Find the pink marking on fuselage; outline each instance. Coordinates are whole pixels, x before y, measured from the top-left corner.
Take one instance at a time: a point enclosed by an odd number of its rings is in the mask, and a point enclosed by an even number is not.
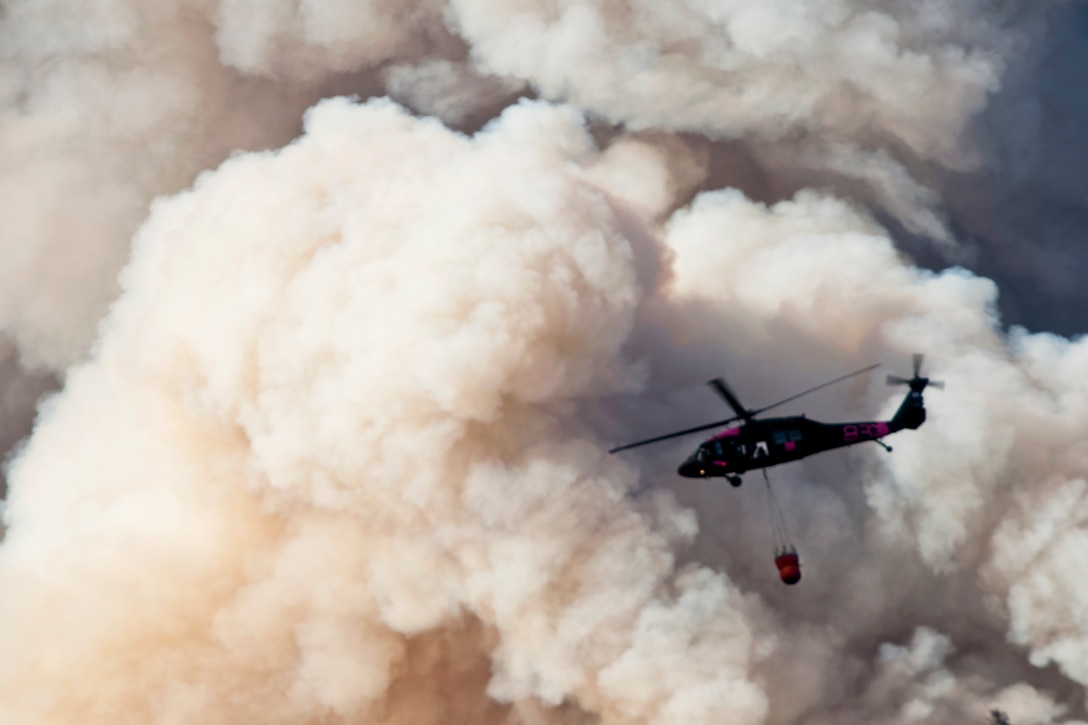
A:
[[[785,442],[784,446],[787,451],[793,451],[796,447],[796,443],[793,441],[789,441]]]
[[[707,439],[709,441],[717,440],[724,438],[737,436],[740,434],[740,430],[739,426],[734,428],[728,429]]]
[[[877,422],[874,427],[875,429],[875,434],[877,438],[883,437],[889,434],[890,432],[889,424],[886,422]]]

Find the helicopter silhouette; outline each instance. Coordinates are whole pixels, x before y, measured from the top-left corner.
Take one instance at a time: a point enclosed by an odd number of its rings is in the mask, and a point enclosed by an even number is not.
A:
[[[743,473],[798,460],[817,453],[873,440],[889,452],[893,449],[880,439],[903,429],[918,429],[926,419],[923,392],[928,385],[941,390],[945,384],[919,375],[924,355],[916,353],[913,357],[913,378],[907,379],[892,374],[887,377],[887,385],[908,385],[909,391],[891,420],[836,423],[824,423],[809,419],[803,415],[758,420],[757,415],[831,385],[880,367],[875,364],[829,381],[759,409],[746,409],[723,379],[718,377],[708,383],[736,413],[734,417],[620,446],[609,450],[614,453],[742,421],[739,426],[729,428],[704,441],[678,468],[679,475],[691,478],[724,477],[734,487],[741,486]]]

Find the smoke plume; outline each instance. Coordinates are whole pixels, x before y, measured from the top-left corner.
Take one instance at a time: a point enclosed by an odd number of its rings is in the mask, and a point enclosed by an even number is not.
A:
[[[0,7],[0,209],[7,221],[0,301],[8,491],[0,565],[0,720],[6,723],[754,723],[810,725],[981,721],[996,708],[1017,724],[1086,722],[1088,594],[1075,569],[1088,545],[1086,340],[1006,325],[1043,309],[1009,271],[1035,248],[1006,230],[989,234],[978,214],[996,199],[1029,198],[1021,228],[1058,229],[1039,209],[1084,210],[1075,190],[1055,201],[1036,172],[1059,149],[1040,141],[1030,163],[1009,151],[1016,119],[1052,116],[1032,95],[1056,21],[1080,10],[990,3],[768,2],[281,2],[234,0],[217,3],[93,3],[74,10],[21,1]],[[728,415],[701,383],[722,373],[752,408],[874,361],[905,374],[916,350],[947,389],[927,391],[927,424],[889,438],[895,452],[853,447],[769,472],[806,569],[800,586],[785,589],[774,576],[764,482],[752,473],[740,489],[675,477],[691,438],[611,457],[612,445]],[[788,409],[828,421],[889,417],[900,400],[875,374],[820,393]],[[1054,330],[1069,333],[1070,315],[1056,313]]]

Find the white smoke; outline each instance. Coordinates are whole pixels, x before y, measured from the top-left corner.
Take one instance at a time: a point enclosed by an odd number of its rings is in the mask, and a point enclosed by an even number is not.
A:
[[[1002,61],[976,40],[974,48],[956,45],[970,10],[930,1],[922,12],[908,12],[899,17],[872,4],[832,0],[807,4],[738,2],[622,3],[598,0],[557,5],[541,2],[503,4],[479,0],[452,0],[453,19],[472,47],[475,59],[490,72],[531,80],[545,97],[567,100],[635,128],[661,127],[732,136],[754,133],[778,139],[799,128],[854,138],[865,131],[892,135],[920,154],[960,163],[963,150],[959,137],[964,121],[984,105],[986,94],[996,86]]]
[[[918,7],[845,0],[813,2],[624,2],[597,0],[557,4],[548,2],[497,3],[490,0],[450,0],[451,20],[471,45],[473,59],[485,73],[528,81],[543,97],[570,102],[630,129],[669,129],[719,138],[747,137],[768,144],[769,163],[779,171],[793,168],[810,177],[825,169],[870,183],[872,201],[914,232],[950,243],[951,237],[932,195],[914,181],[905,166],[873,145],[905,147],[909,156],[957,169],[972,168],[978,161],[964,128],[999,85],[1003,59],[1019,38],[1003,26],[991,3],[927,2]]]

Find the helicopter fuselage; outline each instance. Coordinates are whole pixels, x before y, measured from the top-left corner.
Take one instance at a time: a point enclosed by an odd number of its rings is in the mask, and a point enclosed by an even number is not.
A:
[[[910,391],[892,420],[836,423],[823,423],[800,416],[750,420],[742,425],[725,430],[704,441],[677,469],[681,476],[697,478],[736,476],[745,472],[798,460],[817,453],[869,441],[875,441],[904,428],[916,429],[926,420],[921,391]]]
[[[768,467],[797,460],[823,451],[881,438],[892,432],[888,421],[878,421],[826,424],[800,416],[753,421],[744,425],[728,429],[703,442],[690,457],[679,466],[678,473],[683,476],[697,478],[740,474],[750,470]]]

